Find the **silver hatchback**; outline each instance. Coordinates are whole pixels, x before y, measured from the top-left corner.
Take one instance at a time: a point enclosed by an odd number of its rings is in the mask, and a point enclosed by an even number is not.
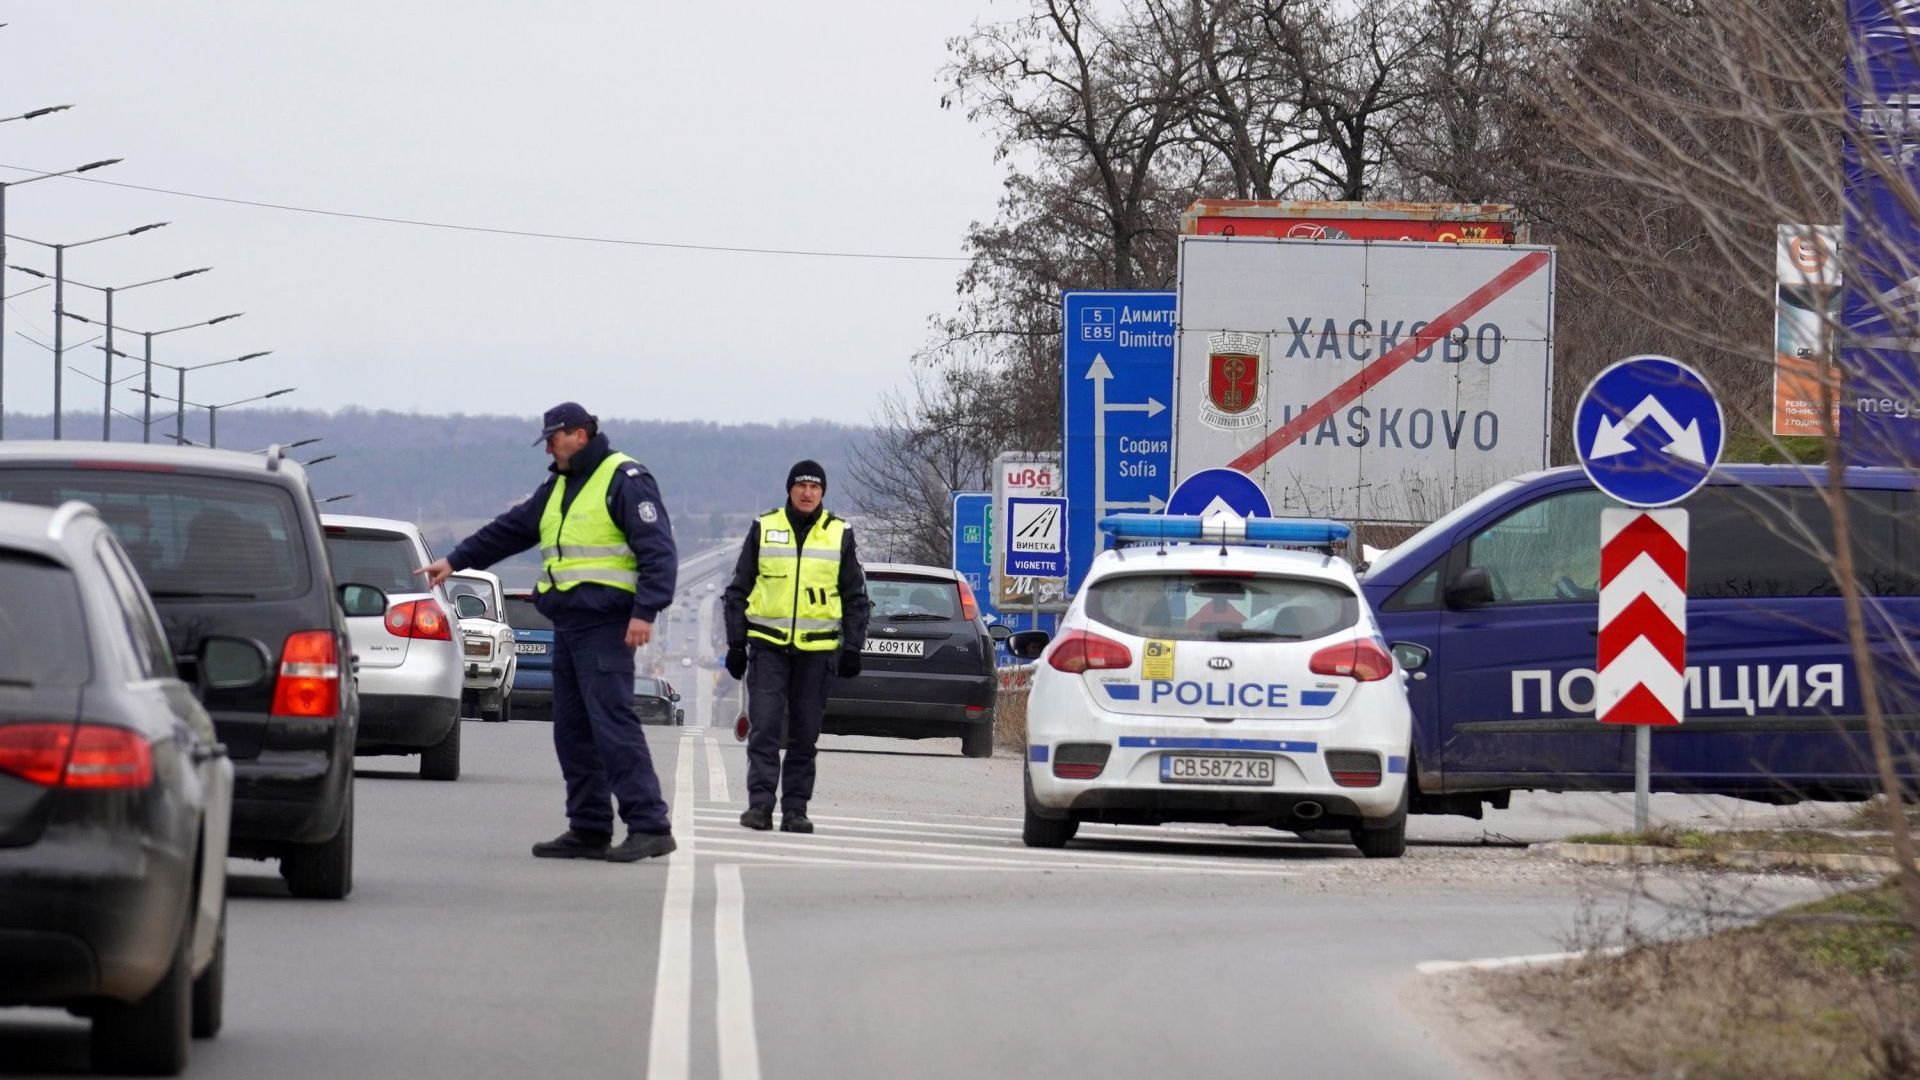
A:
[[[452,606],[442,588],[430,588],[415,570],[433,558],[417,525],[400,520],[340,515],[322,515],[326,543],[336,582],[377,586],[390,600],[384,615],[346,618],[361,708],[355,755],[420,754],[420,776],[432,780],[456,780],[460,771],[460,706],[463,678],[460,637]]]

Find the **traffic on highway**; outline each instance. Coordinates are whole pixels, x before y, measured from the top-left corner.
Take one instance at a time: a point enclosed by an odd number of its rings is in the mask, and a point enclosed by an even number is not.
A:
[[[754,8],[582,3],[474,14],[442,0],[354,8],[77,0],[32,11],[41,48],[0,52],[34,83],[102,89],[152,174],[41,136],[68,104],[0,115],[14,165],[0,164],[0,1077],[779,1080],[913,1078],[1920,1076],[1920,332],[1920,141],[1901,119],[1920,98],[1920,0],[1768,0],[1720,5],[1028,0]],[[99,207],[203,211],[268,305],[315,408],[252,384],[275,350],[192,349],[242,316],[145,305],[212,266],[155,276],[112,254],[170,223],[83,227]]]

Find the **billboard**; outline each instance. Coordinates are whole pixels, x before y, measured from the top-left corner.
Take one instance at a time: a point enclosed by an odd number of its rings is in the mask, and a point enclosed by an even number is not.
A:
[[[1828,430],[1821,417],[1821,402],[1831,401],[1834,412],[1838,409],[1837,370],[1834,365],[1833,332],[1840,316],[1841,271],[1837,257],[1840,234],[1839,226],[1781,225],[1777,226],[1775,352],[1772,431],[1776,436],[1821,435]]]
[[[1541,247],[1378,243],[1185,236],[1180,239],[1174,464],[1176,479],[1213,466],[1237,469],[1258,481],[1279,517],[1322,516],[1364,521],[1422,523],[1433,520],[1493,483],[1547,464],[1552,378],[1553,253]]]
[[[1841,356],[1848,380],[1841,398],[1841,451],[1849,465],[1920,465],[1920,314],[1920,224],[1911,208],[1920,184],[1920,4],[1912,0],[1848,0],[1847,103],[1852,130],[1843,145],[1847,273],[1843,283]]]
[[[1066,605],[1064,513],[1058,455],[1050,452],[1009,451],[998,456],[994,466],[993,500],[990,522],[1013,523],[1013,527],[992,529],[1002,535],[992,537],[992,607],[1003,613],[1019,610],[1058,610]]]

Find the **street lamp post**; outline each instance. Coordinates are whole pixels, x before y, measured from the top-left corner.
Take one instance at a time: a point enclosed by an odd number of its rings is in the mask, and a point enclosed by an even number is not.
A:
[[[108,159],[89,163],[72,169],[45,173],[19,180],[0,182],[0,266],[6,265],[6,219],[7,193],[10,188],[50,178],[77,174],[117,163],[123,159]],[[0,303],[0,438],[4,438],[5,409],[4,386],[5,306]],[[56,106],[29,112],[9,119],[29,119],[66,109],[71,106]]]
[[[266,400],[296,392],[297,388],[281,388],[266,393],[215,405],[185,401],[183,396],[177,399],[183,409],[188,406],[206,409],[209,415],[208,447],[217,448],[217,417],[221,410]],[[181,445],[189,444],[182,433],[176,433],[176,442]],[[193,368],[178,369],[182,380],[182,396],[185,371]],[[157,396],[151,391],[141,391],[150,397]],[[197,367],[209,367],[215,364],[205,364]]]
[[[65,283],[101,292],[104,296],[105,317],[101,324],[105,339],[105,379],[103,384],[108,388],[108,401],[103,403],[103,441],[111,441],[111,419],[110,390],[114,382],[113,375],[114,357],[124,354],[113,348],[113,335],[115,328],[113,316],[113,304],[116,293],[159,283],[184,279],[210,271],[211,267],[201,267],[124,286],[100,286],[70,279]],[[52,277],[32,268],[15,265],[12,269],[52,281]],[[66,317],[92,325],[93,321],[75,313],[65,312]]]
[[[52,249],[55,257],[54,302],[54,377],[53,436],[56,440],[62,438],[62,378],[63,372],[64,256],[67,249],[90,245],[112,239],[133,236],[165,226],[168,222],[159,222],[136,227],[132,229],[65,244],[58,244],[20,236],[9,237]]]
[[[151,403],[155,397],[152,393],[152,371],[155,366],[166,367],[180,372],[178,405],[184,398],[184,371],[218,364],[239,362],[271,354],[271,350],[252,353],[229,360],[190,366],[184,369],[179,366],[156,361],[152,357],[152,338],[178,331],[217,324],[241,317],[245,313],[233,313],[210,319],[155,331],[141,331],[120,327],[127,332],[140,334],[144,340],[144,357],[135,357],[123,351],[117,352],[122,358],[143,360],[146,375],[143,392],[147,395],[143,418],[143,442],[151,442]],[[176,413],[176,435],[183,433]],[[68,317],[87,322],[83,317],[68,312]]]

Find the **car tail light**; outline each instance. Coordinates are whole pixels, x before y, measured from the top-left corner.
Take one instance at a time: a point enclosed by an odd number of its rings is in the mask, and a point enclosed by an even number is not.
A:
[[[1380,785],[1382,773],[1379,754],[1367,751],[1330,750],[1325,753],[1325,759],[1330,773],[1336,784],[1345,787],[1373,787]]]
[[[1104,743],[1065,743],[1052,748],[1053,773],[1056,778],[1075,780],[1088,780],[1097,778],[1103,771],[1112,747]]]
[[[394,636],[438,640],[451,640],[451,624],[443,610],[435,600],[423,599],[395,604],[387,612],[384,620],[387,631]]]
[[[1086,671],[1130,668],[1133,663],[1131,652],[1123,643],[1083,630],[1076,629],[1068,632],[1055,643],[1048,656],[1049,665],[1060,671],[1079,674]]]
[[[338,714],[340,702],[340,675],[338,642],[331,630],[310,630],[291,633],[285,641],[271,712],[275,716],[308,717],[331,717]]]
[[[1350,677],[1362,682],[1383,679],[1392,673],[1394,665],[1392,657],[1379,645],[1371,639],[1362,638],[1321,649],[1310,659],[1310,672],[1322,675]]]
[[[957,582],[962,617],[968,621],[977,620],[980,616],[979,607],[975,596],[970,586],[965,580]]]
[[[151,744],[139,733],[122,728],[89,724],[18,724],[0,727],[0,770],[40,785],[90,790],[133,789],[148,787],[152,780]]]

